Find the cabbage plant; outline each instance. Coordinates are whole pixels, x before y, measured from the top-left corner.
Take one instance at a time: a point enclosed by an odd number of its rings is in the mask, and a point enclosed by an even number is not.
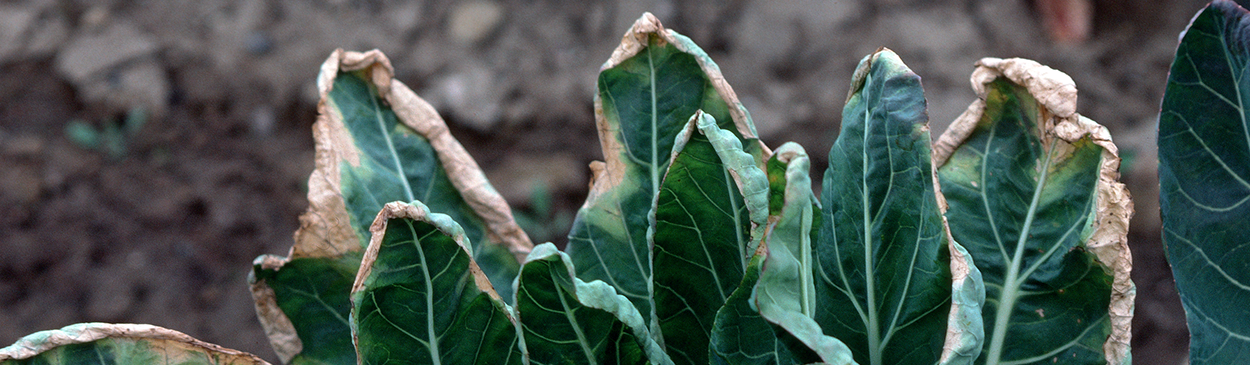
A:
[[[1128,364],[1133,294],[1125,235],[1132,204],[1118,177],[1118,153],[1105,128],[1077,114],[1075,83],[1063,73],[1027,60],[984,58],[972,78],[979,99],[933,144],[921,80],[894,52],[883,48],[863,58],[852,77],[840,128],[829,154],[819,196],[813,192],[809,154],[794,142],[771,147],[758,137],[751,117],[717,66],[696,44],[644,13],[601,69],[594,108],[604,161],[591,163],[591,188],[562,250],[549,242],[534,246],[514,221],[510,209],[432,107],[394,77],[391,63],[381,52],[334,52],[320,68],[315,170],[309,178],[309,203],[289,255],[257,257],[249,279],[258,315],[280,360],[293,364],[959,364]],[[0,351],[3,363],[264,363],[260,359],[163,331],[131,331],[129,325],[87,324],[33,334]]]

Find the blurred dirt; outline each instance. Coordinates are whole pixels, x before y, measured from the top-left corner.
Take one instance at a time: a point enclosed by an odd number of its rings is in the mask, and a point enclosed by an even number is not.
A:
[[[1159,240],[1154,132],[1159,103],[1179,31],[1205,2],[1194,0],[1089,0],[1094,18],[1086,40],[1057,42],[1048,37],[1034,1],[916,0],[675,1],[665,0],[583,2],[547,0],[408,1],[328,0],[273,2],[258,0],[134,1],[0,0],[0,273],[0,346],[29,333],[85,321],[153,323],[276,361],[256,321],[245,281],[251,260],[263,253],[285,254],[305,203],[305,182],[312,167],[313,82],[319,65],[332,49],[381,49],[393,60],[398,77],[437,107],[495,184],[525,217],[536,241],[559,241],[586,192],[587,162],[600,158],[591,106],[597,71],[634,19],[647,10],[709,51],[750,112],[768,145],[797,140],[812,153],[815,179],[824,173],[825,154],[836,135],[850,75],[860,58],[881,46],[895,50],[923,78],[935,137],[974,99],[967,82],[974,61],[985,56],[1031,58],[1072,75],[1080,91],[1079,112],[1109,127],[1126,160],[1123,170],[1137,207],[1130,237],[1138,291],[1133,344],[1135,358],[1153,364],[1181,364],[1188,345],[1184,319]],[[74,119],[100,133],[121,130],[119,150],[90,146],[66,130]]]

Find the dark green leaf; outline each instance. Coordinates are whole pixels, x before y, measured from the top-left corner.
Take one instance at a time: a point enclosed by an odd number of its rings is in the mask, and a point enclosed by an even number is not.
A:
[[[299,345],[293,348],[275,350],[280,354],[294,354],[283,360],[289,364],[349,364],[355,362],[355,353],[351,338],[349,323],[351,285],[359,264],[359,252],[336,259],[322,258],[298,258],[285,263],[278,269],[268,267],[269,263],[283,263],[283,258],[267,255],[257,259],[250,278],[257,301],[265,297],[275,299],[275,304],[286,317],[300,319],[291,323]],[[261,321],[272,336],[277,329],[266,321]],[[257,294],[256,291],[264,292],[267,287],[269,291],[266,295]]]
[[[949,240],[935,192],[924,96],[919,77],[908,69],[894,53],[883,49],[865,58],[855,73],[850,94],[843,112],[842,130],[830,152],[822,194],[822,226],[815,250],[816,320],[826,334],[844,342],[853,351],[855,360],[862,364],[935,364],[942,354],[951,302],[952,281]]]
[[[753,227],[762,227],[767,216],[768,183],[764,174],[751,155],[743,151],[741,141],[732,133],[719,128],[712,116],[697,111],[685,129],[676,138],[670,163],[657,194],[652,234],[654,258],[654,297],[655,309],[669,354],[680,364],[707,364],[709,339],[716,313],[741,281],[746,262],[754,250],[751,240]]]
[[[1192,364],[1250,364],[1250,291],[1250,250],[1245,249],[1250,233],[1245,227],[1250,226],[1250,179],[1250,127],[1247,123],[1250,103],[1250,81],[1245,73],[1250,65],[1250,18],[1245,10],[1230,1],[1215,1],[1196,16],[1183,35],[1170,71],[1159,121],[1159,156],[1160,200],[1166,249],[1181,300],[1186,312],[1190,334],[1190,360]]]
[[[469,242],[460,226],[447,215],[432,213],[420,201],[409,204],[396,202],[385,205],[372,226],[372,239],[363,259],[352,292],[352,327],[358,355],[363,364],[399,363],[406,364],[520,364],[522,355],[517,343],[517,333],[510,310],[498,297],[469,254]]]
[[[529,362],[536,364],[642,364],[646,363],[665,364],[673,363],[652,338],[640,314],[628,299],[617,294],[613,288],[600,281],[586,283],[574,277],[573,267],[565,254],[559,251],[550,242],[534,247],[518,278],[516,303]]]

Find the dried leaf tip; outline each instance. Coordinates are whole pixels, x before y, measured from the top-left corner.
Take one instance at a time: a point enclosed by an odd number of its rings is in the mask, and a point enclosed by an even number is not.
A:
[[[632,57],[648,46],[650,35],[661,33],[665,30],[659,19],[649,12],[645,12],[631,27],[623,36],[621,42],[613,52],[611,57],[601,67],[600,71],[609,69]],[[662,37],[658,37],[663,41],[670,41]]]

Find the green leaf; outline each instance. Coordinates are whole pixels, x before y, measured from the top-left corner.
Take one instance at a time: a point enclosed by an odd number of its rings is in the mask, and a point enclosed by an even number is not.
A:
[[[463,225],[477,261],[491,282],[511,300],[511,283],[531,243],[512,219],[511,210],[485,179],[477,165],[449,133],[444,122],[430,106],[394,78],[389,62],[380,52],[355,53],[338,50],[327,59],[317,80],[321,97],[318,120],[313,129],[316,142],[316,167],[309,179],[309,209],[301,218],[301,227],[295,236],[296,242],[289,257],[264,256],[258,258],[250,279],[262,323],[283,362],[342,362],[353,354],[346,319],[350,307],[347,294],[369,236],[369,226],[385,202],[422,200],[435,211],[448,214]],[[288,270],[287,264],[301,266]]]
[[[657,336],[659,331],[652,302],[651,254],[648,239],[649,213],[659,189],[660,180],[667,169],[675,137],[696,110],[702,110],[716,119],[721,126],[750,141],[744,149],[755,156],[762,156],[766,149],[755,138],[754,126],[711,59],[689,39],[663,27],[654,16],[645,13],[628,32],[611,58],[601,69],[595,101],[596,119],[605,161],[592,163],[592,187],[585,204],[579,210],[570,233],[567,251],[578,271],[578,277],[587,280],[603,280],[632,301]]]
[[[665,364],[672,363],[661,347],[653,340],[641,315],[628,299],[617,294],[613,288],[600,281],[587,283],[574,277],[574,270],[568,257],[550,242],[534,247],[517,280],[516,303],[527,355],[530,362],[540,364],[642,364],[646,363]]]
[[[733,134],[718,127],[713,117],[700,111],[695,113],[675,140],[669,167],[661,183],[653,215],[654,223],[652,233],[655,272],[653,277],[655,310],[668,352],[678,364],[707,364],[709,339],[716,313],[741,281],[746,262],[754,250],[751,240],[754,226],[762,228],[767,217],[768,181],[752,155],[742,151],[742,142]]]
[[[982,59],[972,77],[980,99],[939,139],[940,183],[949,206],[947,213],[953,237],[964,246],[980,269],[987,289],[983,316],[986,340],[978,363],[991,364],[1077,364],[1128,363],[1128,322],[1132,313],[1132,284],[1128,280],[1129,262],[1125,236],[1131,209],[1123,185],[1116,182],[1118,161],[1106,129],[1075,113],[1076,89],[1068,76],[1029,60]]]
[[[0,364],[186,364],[190,365],[207,364],[221,365],[234,364],[269,364],[253,355],[200,341],[180,332],[150,325],[134,324],[81,323],[67,326],[58,330],[41,331],[24,337],[11,346],[0,349]]]
[[[1181,300],[1186,312],[1190,334],[1190,360],[1192,364],[1223,364],[1250,363],[1250,312],[1246,305],[1250,300],[1250,252],[1245,249],[1250,233],[1245,229],[1250,223],[1250,166],[1250,126],[1247,121],[1250,92],[1250,79],[1246,79],[1246,70],[1250,65],[1250,38],[1247,11],[1230,1],[1215,1],[1197,15],[1182,36],[1169,76],[1159,120],[1159,155],[1160,203],[1163,225],[1163,239]]]
[[[372,239],[363,259],[351,294],[353,338],[362,364],[398,363],[413,364],[521,364],[522,360],[515,324],[510,310],[492,289],[488,281],[471,257],[470,244],[462,228],[447,215],[432,212],[420,201],[409,204],[395,202],[386,204],[371,227]]]
[[[815,270],[817,299],[816,320],[827,335],[838,338],[853,351],[855,360],[862,364],[937,364],[942,353],[951,303],[952,277],[948,234],[934,187],[925,103],[919,77],[905,66],[893,52],[884,49],[865,57],[856,71],[843,115],[842,130],[831,150],[822,193],[822,226],[816,246]]]
[[[279,313],[259,313],[262,324],[271,338],[278,337],[286,341],[273,341],[276,352],[280,354],[299,354],[285,359],[288,364],[324,363],[339,364],[350,364],[356,361],[349,325],[351,285],[359,264],[361,253],[352,253],[336,259],[322,258],[298,258],[287,261],[283,258],[272,256],[263,256],[255,262],[251,277],[254,299],[268,304],[257,306],[266,310],[279,309]],[[281,348],[277,346],[295,343],[317,345],[297,348]],[[273,325],[284,318],[294,318],[299,320],[286,322],[283,327]],[[259,286],[263,283],[278,283],[274,285]]]
[[[710,337],[710,359],[712,364],[740,365],[791,364],[804,364],[822,361],[820,356],[802,343],[784,335],[779,335],[773,325],[763,318],[752,302],[753,293],[760,279],[760,273],[766,254],[753,256],[747,267],[740,287],[735,290],[715,315],[715,328]],[[845,355],[849,361],[849,349]]]

